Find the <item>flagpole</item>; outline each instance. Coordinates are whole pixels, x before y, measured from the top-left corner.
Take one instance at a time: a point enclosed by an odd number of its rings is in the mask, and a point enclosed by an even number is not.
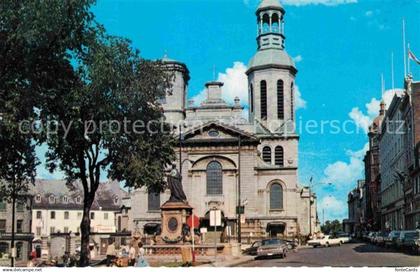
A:
[[[403,40],[403,51],[404,59],[403,57],[404,63],[404,78],[406,77],[407,73],[407,66],[406,53],[406,49],[405,32],[405,20],[403,17],[402,26],[402,30],[403,34],[402,32]]]
[[[411,57],[407,56],[407,71],[409,75],[410,73],[410,58]],[[410,44],[409,43],[407,44],[408,52],[410,52]]]
[[[394,83],[395,83],[394,80],[394,54],[392,51],[391,56],[391,79],[392,89],[394,89],[395,88]]]

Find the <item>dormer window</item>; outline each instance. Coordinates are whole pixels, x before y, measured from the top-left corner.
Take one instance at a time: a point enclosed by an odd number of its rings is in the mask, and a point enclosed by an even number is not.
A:
[[[62,202],[65,204],[69,203],[68,202],[68,197],[67,196],[63,196],[62,198]]]
[[[81,202],[81,198],[82,197],[78,196],[75,198],[75,202],[78,204],[82,203]]]
[[[118,196],[115,196],[114,199],[114,203],[116,206],[119,202],[119,200]]]
[[[55,196],[54,195],[50,195],[49,198],[49,202],[51,203],[55,203]]]
[[[38,203],[42,202],[41,201],[41,195],[39,194],[37,194],[35,198],[35,202]]]

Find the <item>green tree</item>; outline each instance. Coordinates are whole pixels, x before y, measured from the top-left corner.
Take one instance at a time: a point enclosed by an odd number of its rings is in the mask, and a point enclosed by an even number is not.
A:
[[[81,231],[81,255],[80,266],[89,265],[90,210],[99,184],[102,171],[107,171],[110,178],[124,182],[125,186],[138,188],[144,186],[160,190],[164,185],[164,171],[166,166],[174,160],[174,139],[171,133],[171,128],[164,120],[162,111],[158,100],[170,86],[171,77],[159,62],[146,61],[139,56],[139,52],[132,49],[128,40],[108,36],[98,31],[97,38],[90,41],[84,51],[74,56],[76,80],[70,89],[56,90],[52,96],[46,99],[41,115],[44,126],[56,132],[45,134],[49,149],[47,154],[49,170],[53,171],[58,168],[65,173],[68,183],[81,182],[84,192],[83,216],[80,227]]]
[[[53,0],[48,1],[34,0],[1,0],[0,5],[0,182],[1,198],[12,202],[12,236],[11,247],[14,248],[14,227],[15,203],[18,195],[23,195],[35,178],[35,168],[38,162],[35,155],[36,135],[29,130],[22,131],[20,124],[24,121],[34,121],[37,117],[37,108],[42,94],[47,94],[48,90],[59,88],[65,82],[71,80],[70,66],[66,58],[68,51],[82,47],[84,37],[88,31],[92,16],[88,10],[92,1],[88,0],[73,1]]]
[[[328,219],[322,227],[321,225],[321,229],[323,233],[331,234],[343,231],[342,224],[339,220],[335,219],[337,220],[329,221]]]

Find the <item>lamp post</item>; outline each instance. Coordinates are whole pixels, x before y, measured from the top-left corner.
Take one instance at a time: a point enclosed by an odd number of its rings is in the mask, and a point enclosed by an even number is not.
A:
[[[309,181],[310,185],[309,186],[309,233],[312,237],[312,189],[314,186],[321,185],[326,185],[330,186],[333,184],[330,182],[326,183],[322,182],[316,183],[314,185],[313,181],[313,177],[311,177]]]

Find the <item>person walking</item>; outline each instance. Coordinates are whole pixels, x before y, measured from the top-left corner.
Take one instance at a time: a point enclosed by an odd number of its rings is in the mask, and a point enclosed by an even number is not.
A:
[[[143,246],[142,242],[139,242],[138,245],[138,255],[136,263],[136,267],[145,267],[149,266],[148,262],[144,259],[145,249],[144,250]]]
[[[116,256],[116,251],[115,247],[114,242],[111,238],[110,240],[106,251],[107,265],[107,267],[111,266],[112,262],[115,260]]]
[[[129,266],[134,266],[136,261],[136,248],[135,248],[133,243],[131,243],[130,246],[128,254],[129,260]]]

